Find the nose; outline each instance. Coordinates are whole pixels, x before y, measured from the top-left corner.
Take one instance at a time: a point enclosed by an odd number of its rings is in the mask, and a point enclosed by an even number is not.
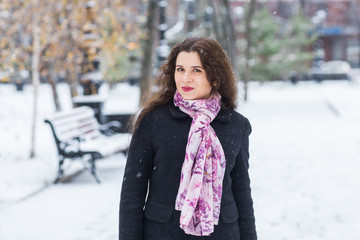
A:
[[[190,82],[192,79],[191,72],[187,71],[185,71],[183,75],[183,81],[186,82]]]

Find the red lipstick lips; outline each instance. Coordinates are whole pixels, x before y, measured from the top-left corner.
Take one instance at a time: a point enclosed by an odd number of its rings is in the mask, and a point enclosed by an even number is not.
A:
[[[182,89],[184,92],[188,92],[194,89],[195,88],[189,87],[182,87]]]

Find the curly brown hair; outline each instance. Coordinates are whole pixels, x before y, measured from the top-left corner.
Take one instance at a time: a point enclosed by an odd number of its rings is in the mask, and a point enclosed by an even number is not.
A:
[[[235,109],[237,104],[237,95],[236,78],[230,63],[225,53],[219,43],[215,40],[203,37],[195,38],[186,38],[183,42],[178,43],[172,50],[168,57],[166,62],[160,67],[158,75],[154,82],[157,92],[152,94],[144,104],[141,112],[134,123],[134,130],[138,125],[144,116],[150,112],[154,107],[165,104],[172,100],[176,90],[176,86],[174,77],[177,57],[180,52],[196,52],[199,54],[200,60],[205,70],[207,78],[209,81],[212,88],[212,92],[218,92],[221,96],[222,107],[230,109]]]

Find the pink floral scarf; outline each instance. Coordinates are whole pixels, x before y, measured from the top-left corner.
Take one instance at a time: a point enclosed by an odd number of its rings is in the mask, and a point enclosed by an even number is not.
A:
[[[184,100],[180,94],[176,91],[174,98],[174,104],[193,119],[190,129],[187,142],[185,158],[182,167],[180,184],[176,200],[175,209],[181,211],[180,222],[180,227],[188,234],[200,236],[209,236],[214,230],[214,225],[218,225],[222,192],[222,185],[225,169],[225,157],[223,149],[219,140],[210,124],[217,115],[220,109],[220,94],[212,95],[209,99],[191,100]]]

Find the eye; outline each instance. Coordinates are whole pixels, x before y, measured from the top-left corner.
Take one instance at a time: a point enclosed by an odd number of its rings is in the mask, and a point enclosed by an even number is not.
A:
[[[179,71],[184,71],[184,69],[179,67],[175,69],[177,70],[175,71],[181,72]]]
[[[202,71],[199,69],[195,69],[192,71],[199,73]]]

